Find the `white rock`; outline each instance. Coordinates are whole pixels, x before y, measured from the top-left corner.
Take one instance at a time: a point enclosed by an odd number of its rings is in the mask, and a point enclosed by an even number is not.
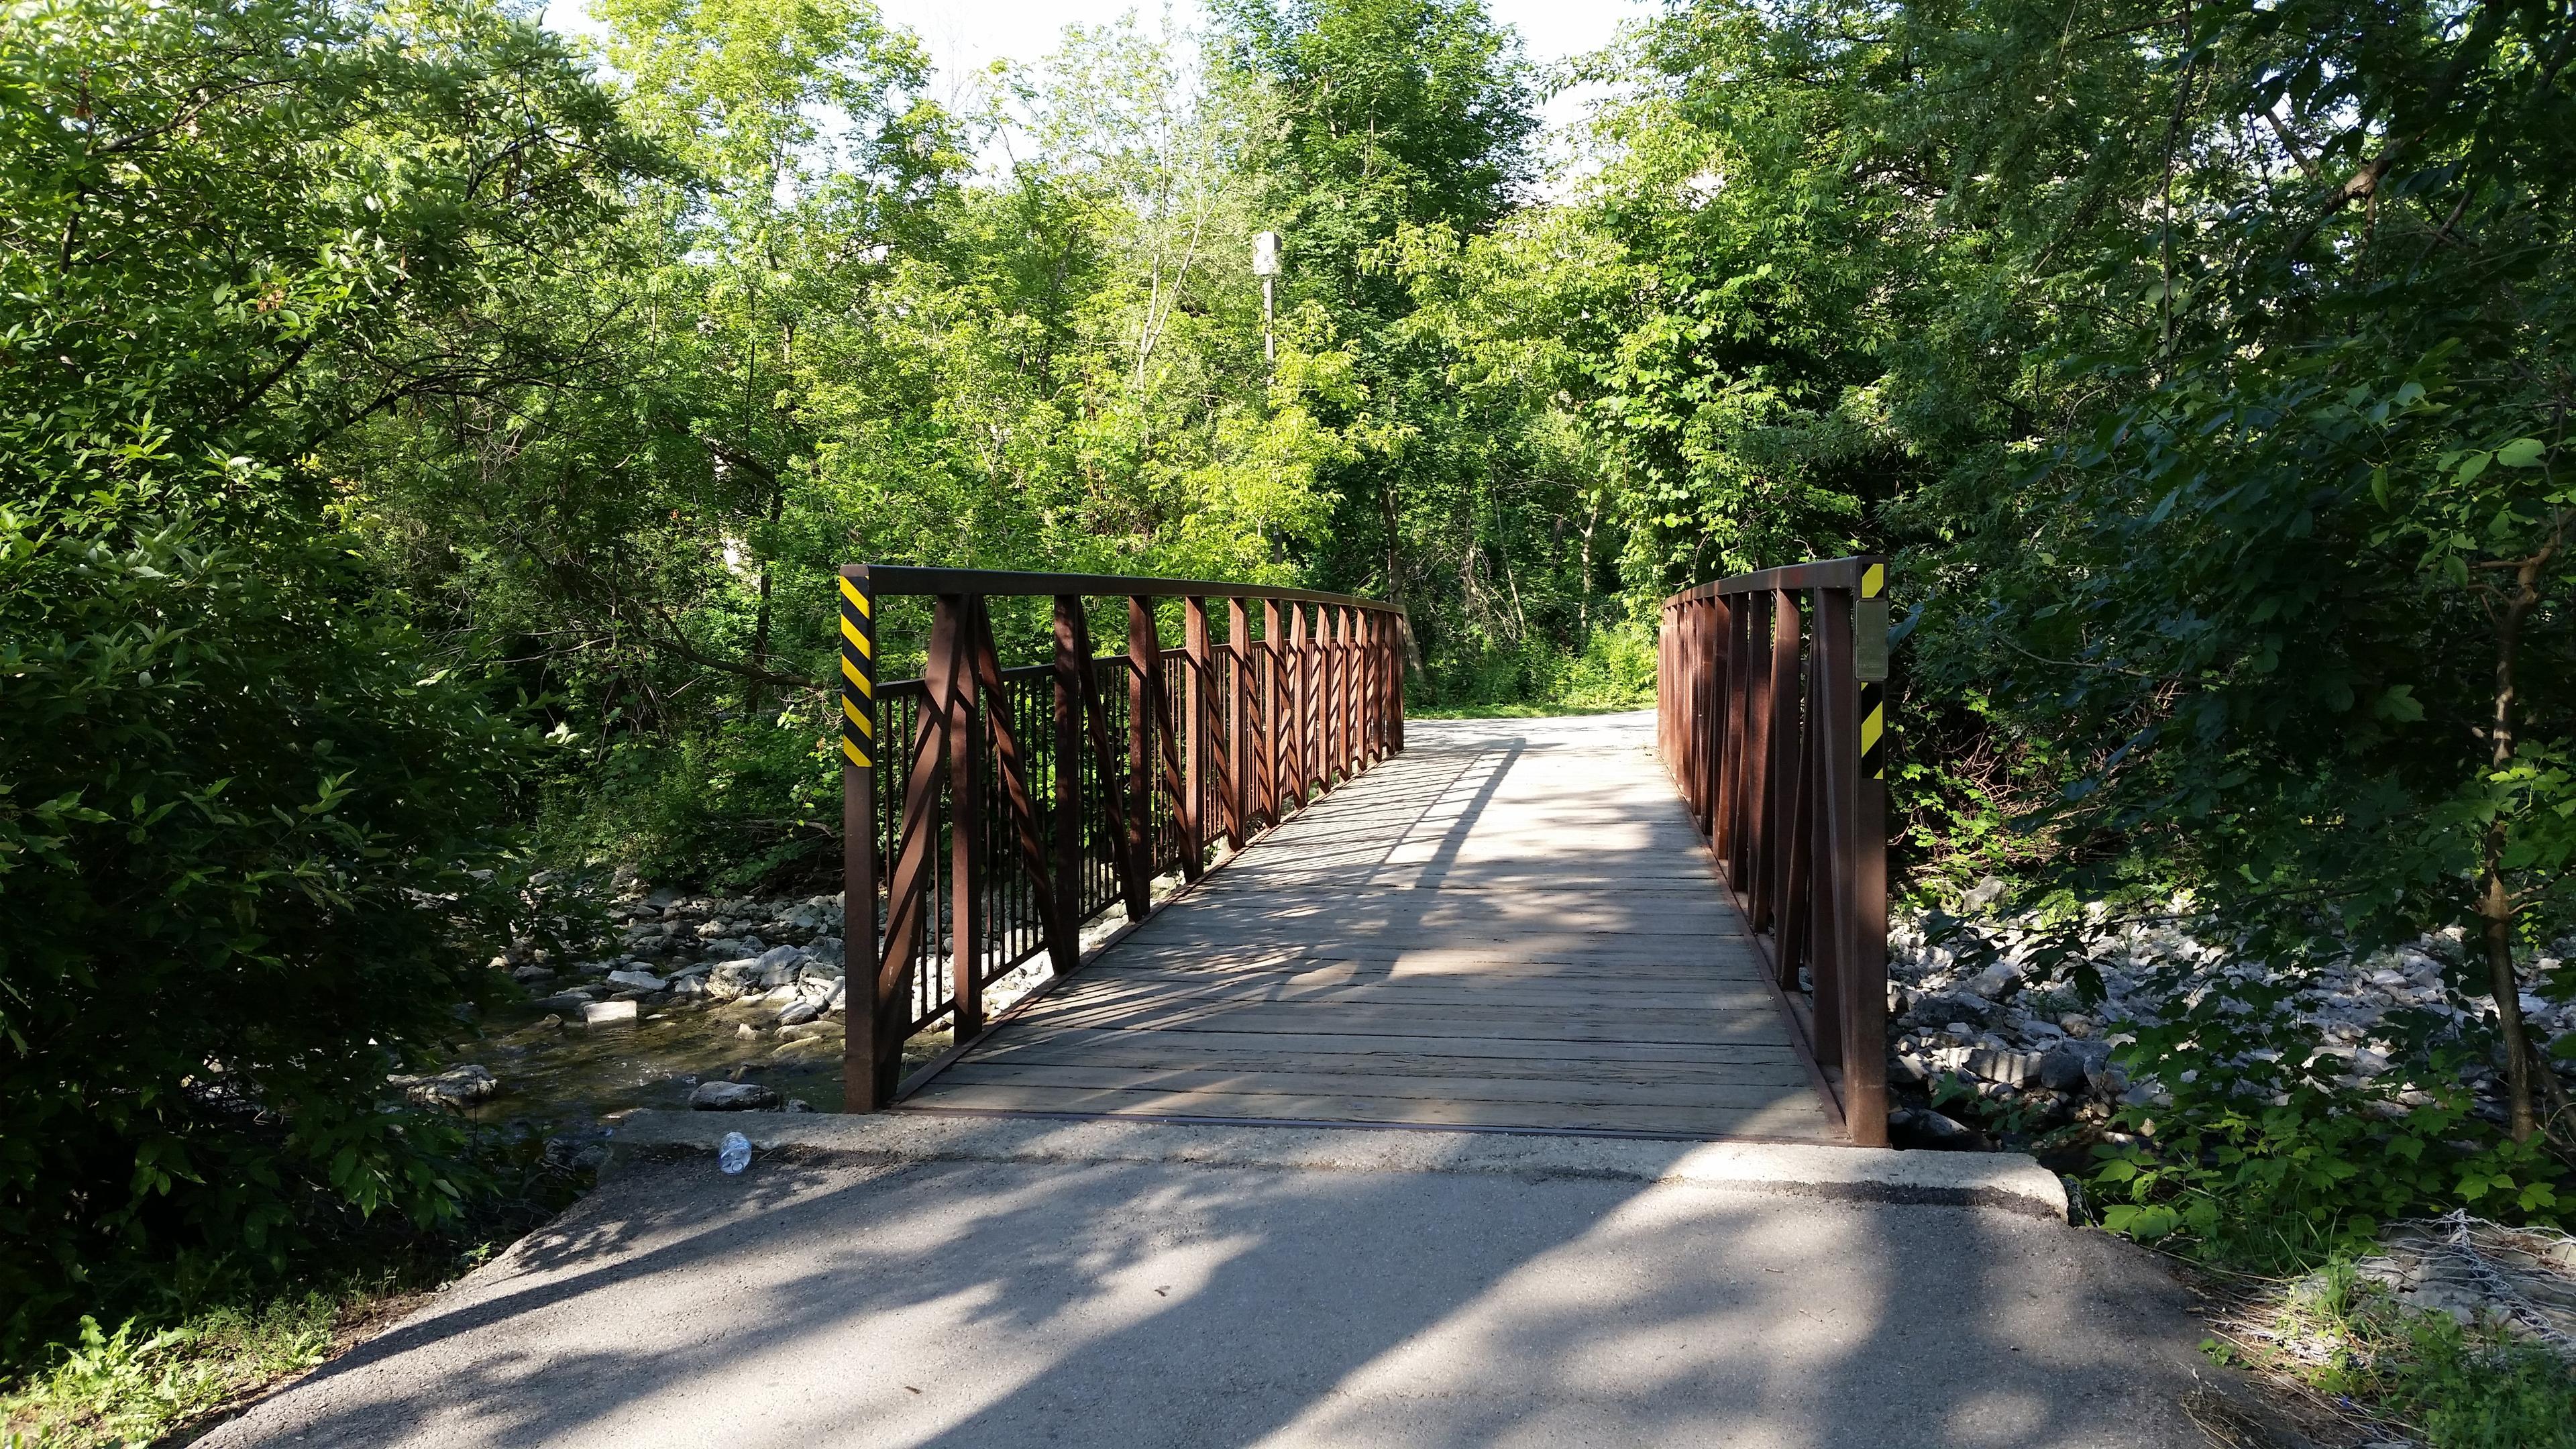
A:
[[[666,989],[668,984],[662,978],[641,970],[625,969],[610,972],[605,979],[610,983],[624,988],[656,992]]]
[[[585,1023],[592,1025],[635,1021],[638,1015],[636,1003],[630,999],[587,1003],[583,1009]]]

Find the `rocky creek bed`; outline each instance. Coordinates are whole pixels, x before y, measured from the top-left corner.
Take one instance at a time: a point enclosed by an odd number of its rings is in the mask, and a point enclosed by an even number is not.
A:
[[[2123,925],[2089,934],[2082,956],[2102,984],[2099,999],[2087,1004],[2068,982],[2070,961],[2043,964],[2053,936],[2035,917],[1974,916],[2002,895],[2002,882],[1988,881],[1968,893],[1962,917],[1900,912],[1889,932],[1889,1079],[1898,1105],[1890,1125],[1901,1146],[1974,1148],[1992,1145],[1986,1127],[2010,1121],[2014,1143],[2073,1161],[2103,1132],[2118,1105],[2158,1101],[2158,1084],[2133,1081],[2113,1056],[2142,1023],[2167,1019],[2194,999],[2265,977],[2270,967],[2235,955],[2212,931],[2187,929],[2183,920]],[[2441,1020],[2462,1034],[2494,1015],[2494,999],[2452,984],[2476,976],[2457,928],[2397,948],[2328,962],[2301,982],[2288,1005],[2322,1072],[2347,1086],[2366,1087],[2403,1065],[2400,1015]],[[2564,962],[2576,953],[2576,936],[2522,961],[2520,1006],[2544,1055],[2576,1033],[2576,1000],[2553,1000]],[[2473,1063],[2461,1073],[2483,1116],[2503,1121],[2500,1077],[2491,1067]],[[1936,1090],[1952,1105],[1946,1112],[1934,1103]],[[2563,1081],[2571,1063],[2555,1056]],[[2397,1094],[2398,1107],[2423,1094]]]
[[[613,951],[565,963],[526,942],[490,965],[510,975],[527,997],[495,1009],[440,1070],[395,1075],[389,1082],[419,1102],[452,1108],[499,1132],[541,1135],[548,1159],[576,1169],[598,1165],[620,1117],[643,1107],[724,1111],[837,1111],[841,1105],[846,995],[840,896],[727,897],[645,887],[622,875],[606,913],[617,932]],[[1044,953],[988,987],[988,1010],[999,1012],[1054,977],[1053,964]],[[905,1045],[906,1070],[928,1062],[951,1044],[945,1029],[919,1034]],[[1086,925],[1081,944],[1086,952],[1124,923],[1114,910]],[[1174,876],[1154,883],[1158,900],[1179,887]]]

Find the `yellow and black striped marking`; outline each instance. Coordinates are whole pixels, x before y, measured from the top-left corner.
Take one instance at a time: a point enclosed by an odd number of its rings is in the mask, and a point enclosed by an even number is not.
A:
[[[858,769],[872,768],[874,748],[874,674],[872,605],[868,597],[850,577],[839,578],[841,594],[842,751],[847,762]]]
[[[1859,685],[1861,774],[1863,778],[1882,781],[1886,778],[1884,741],[1885,725],[1884,695],[1885,685],[1879,682],[1864,682]]]
[[[1865,680],[1859,686],[1861,770],[1862,778],[1881,781],[1885,780],[1885,683]],[[1871,563],[1863,572],[1858,592],[1860,599],[1875,599],[1884,595],[1886,571],[1884,563]]]

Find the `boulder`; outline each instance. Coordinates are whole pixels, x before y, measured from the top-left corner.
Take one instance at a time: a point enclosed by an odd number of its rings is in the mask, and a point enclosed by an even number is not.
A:
[[[610,972],[605,979],[607,983],[625,989],[658,992],[666,989],[667,984],[663,979],[648,972],[629,968]]]
[[[636,1021],[638,1014],[636,1002],[630,998],[606,1001],[590,1002],[582,1009],[585,1024],[594,1025]]]
[[[781,1010],[777,1018],[778,1024],[783,1027],[798,1026],[811,1021],[823,1014],[824,1007],[823,1000],[809,997],[796,1000]]]
[[[2038,1077],[2041,1085],[2054,1092],[2077,1092],[2085,1089],[2091,1065],[2086,1054],[2065,1045],[2045,1053],[2040,1059]]]
[[[2019,987],[2020,981],[2020,970],[2010,963],[1998,961],[1963,983],[1963,989],[1977,997],[1990,1001],[1999,1000]]]
[[[407,1097],[421,1105],[462,1109],[493,1095],[498,1089],[498,1081],[487,1068],[474,1064],[463,1064],[435,1074],[389,1076],[388,1083],[403,1089]]]
[[[732,1001],[757,989],[760,973],[757,961],[746,958],[726,961],[715,966],[705,975],[706,993],[718,1001]]]
[[[1928,1109],[1912,1110],[1901,1123],[1891,1114],[1891,1136],[1903,1147],[1933,1150],[1975,1150],[1985,1145],[1983,1134],[1940,1112]]]
[[[593,992],[577,988],[552,995],[537,1001],[535,1005],[544,1011],[577,1014],[594,1001]]]
[[[752,1082],[711,1081],[699,1084],[690,1094],[689,1105],[693,1110],[708,1111],[762,1110],[779,1105],[779,1095],[774,1089]]]
[[[783,945],[769,949],[754,959],[762,986],[773,988],[793,981],[804,965],[804,956],[799,948]]]
[[[1981,999],[1947,994],[1920,996],[1911,1003],[1908,1015],[1912,1023],[1922,1028],[1940,1028],[1956,1025],[1976,1027],[1985,1025],[1994,1015],[1993,1003]]]
[[[1971,1077],[2015,1088],[2025,1087],[2040,1079],[2042,1057],[2029,1053],[1981,1049],[1969,1052],[1963,1068]]]

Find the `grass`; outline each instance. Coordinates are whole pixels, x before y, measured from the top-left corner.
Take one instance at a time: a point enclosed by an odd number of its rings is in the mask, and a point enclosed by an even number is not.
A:
[[[2249,1333],[2203,1344],[2220,1363],[2241,1363],[2293,1379],[2307,1390],[2438,1449],[2576,1449],[2576,1370],[2545,1348],[2488,1326],[2464,1326],[2448,1314],[2402,1308],[2384,1286],[2357,1280],[2348,1261],[2338,1261],[2306,1279],[2253,1316]]]
[[[483,1145],[499,1187],[470,1206],[462,1221],[427,1229],[384,1215],[354,1222],[333,1220],[307,1236],[295,1257],[260,1273],[197,1276],[167,1262],[126,1264],[100,1278],[125,1287],[102,1289],[92,1312],[46,1347],[0,1362],[0,1449],[90,1449],[185,1442],[272,1389],[334,1356],[418,1305],[427,1292],[456,1280],[568,1205],[590,1185],[592,1174],[547,1165],[536,1137],[517,1135]]]
[[[386,1282],[282,1295],[257,1304],[217,1306],[158,1329],[133,1319],[110,1331],[84,1316],[75,1342],[59,1345],[46,1365],[0,1386],[0,1445],[8,1449],[88,1449],[153,1443],[235,1408],[283,1380],[327,1360],[371,1326],[416,1302],[417,1294]]]

